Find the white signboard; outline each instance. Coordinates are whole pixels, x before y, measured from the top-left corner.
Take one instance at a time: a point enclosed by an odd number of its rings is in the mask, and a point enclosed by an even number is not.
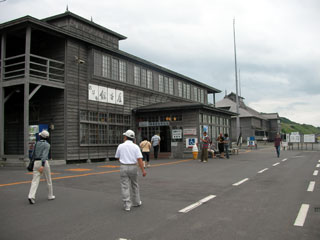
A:
[[[124,93],[122,90],[118,90],[111,88],[109,88],[92,84],[89,84],[88,87],[88,99],[92,101],[97,101],[107,103],[122,105],[124,104]]]
[[[315,135],[313,134],[305,134],[304,137],[304,142],[307,143],[314,143],[315,141]]]
[[[108,103],[110,103],[115,104],[116,102],[116,90],[114,89],[108,88]]]
[[[107,96],[108,88],[100,86],[99,87],[99,102],[103,102],[107,103],[108,102],[107,100]]]
[[[173,129],[172,132],[172,139],[182,139],[182,130],[180,129]]]
[[[115,99],[115,103],[119,105],[123,105],[124,100],[123,91],[119,90],[116,90],[115,93],[116,98]]]
[[[99,86],[91,84],[89,84],[88,89],[88,99],[94,101],[98,101],[99,97],[98,95],[99,93]]]
[[[198,143],[198,139],[196,138],[187,138],[186,141],[186,148],[192,148],[193,146],[194,145]]]
[[[293,143],[300,143],[300,135],[295,135],[297,134],[292,135],[291,133],[290,138],[290,142]]]
[[[183,129],[183,135],[196,135],[197,133],[196,128],[187,128]]]

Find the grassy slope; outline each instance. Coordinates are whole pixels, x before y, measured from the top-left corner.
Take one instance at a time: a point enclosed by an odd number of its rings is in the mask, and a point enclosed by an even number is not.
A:
[[[320,133],[320,127],[315,127],[311,125],[305,124],[301,124],[293,122],[286,118],[282,117],[281,118],[281,132],[284,133],[298,132],[302,134],[313,134]]]

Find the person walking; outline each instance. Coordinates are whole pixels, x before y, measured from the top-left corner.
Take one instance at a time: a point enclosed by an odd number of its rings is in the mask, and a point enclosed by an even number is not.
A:
[[[149,160],[150,151],[151,147],[151,143],[147,140],[147,137],[144,137],[142,142],[140,143],[140,147],[142,152],[143,158],[143,162],[144,168],[145,166],[150,167]]]
[[[161,139],[159,135],[161,134],[156,134],[151,138],[151,142],[154,150],[154,159],[157,159],[158,158],[158,154],[160,146],[160,143]]]
[[[229,159],[229,152],[230,140],[228,134],[226,134],[228,133],[224,134],[224,146],[226,154],[227,159]]]
[[[218,147],[220,155],[220,158],[224,158],[224,138],[222,133],[220,133],[219,137],[217,139],[218,143]]]
[[[279,133],[278,132],[274,140],[274,144],[276,151],[278,159],[280,156],[280,149],[281,141],[282,141]]]
[[[203,138],[200,138],[200,140],[202,144],[201,156],[201,160],[199,161],[203,162],[207,162],[208,160],[208,148],[210,143],[210,139],[208,135],[207,137],[207,133],[205,130],[203,133]]]
[[[140,193],[138,181],[138,169],[137,162],[142,172],[142,176],[145,177],[147,173],[146,172],[143,166],[142,155],[139,147],[134,143],[135,134],[133,130],[128,130],[123,134],[124,138],[124,142],[118,146],[116,151],[115,158],[119,159],[121,165],[120,168],[120,181],[122,198],[124,206],[124,211],[130,211],[132,206],[137,207],[141,206],[142,202],[140,197]],[[132,191],[132,195],[131,197],[130,188]]]
[[[42,173],[44,173],[46,180],[48,188],[48,200],[53,200],[56,198],[53,194],[53,190],[52,183],[50,166],[48,161],[48,157],[50,149],[50,145],[47,141],[49,137],[49,132],[45,130],[44,130],[39,134],[40,138],[40,141],[36,142],[33,153],[35,162],[34,161],[33,176],[29,193],[28,198],[30,204],[35,204],[36,194],[39,184]]]

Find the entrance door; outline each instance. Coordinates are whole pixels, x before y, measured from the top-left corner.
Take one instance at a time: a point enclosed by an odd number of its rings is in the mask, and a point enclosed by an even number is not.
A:
[[[164,126],[160,127],[160,136],[161,140],[160,147],[160,152],[171,152],[171,138],[170,127],[168,126]]]

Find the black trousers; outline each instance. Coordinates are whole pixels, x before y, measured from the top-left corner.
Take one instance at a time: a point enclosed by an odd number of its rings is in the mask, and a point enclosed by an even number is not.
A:
[[[153,146],[154,150],[154,158],[157,159],[158,158],[159,146],[158,144],[157,146]]]

